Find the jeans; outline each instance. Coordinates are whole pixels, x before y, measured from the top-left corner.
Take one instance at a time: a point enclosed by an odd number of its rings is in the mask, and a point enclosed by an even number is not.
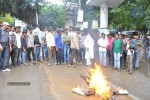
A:
[[[36,46],[35,49],[35,61],[40,61],[40,46]]]
[[[1,46],[2,44],[3,50],[4,51],[0,52],[0,67],[2,67],[2,69],[7,69],[9,65],[9,45],[7,44],[2,43]]]
[[[106,67],[106,52],[99,51],[100,64],[105,67]]]
[[[70,47],[68,45],[64,45],[64,62],[69,62],[70,58]]]
[[[116,68],[120,69],[120,53],[114,53],[114,68]]]
[[[27,59],[26,60],[27,56],[27,53],[22,51],[21,54],[22,62],[23,64],[26,63]]]
[[[27,50],[28,61],[31,61],[31,52],[32,54],[32,58],[34,62],[35,60],[34,51],[34,47],[29,47]]]
[[[47,44],[46,44],[42,46],[42,56],[44,60],[45,58],[48,59],[48,49]]]
[[[139,50],[135,50],[133,60],[133,66],[136,68],[140,67],[139,66],[140,55],[140,51]]]
[[[63,61],[63,48],[62,48],[58,49],[58,50],[56,54],[56,57],[57,63],[62,63]]]

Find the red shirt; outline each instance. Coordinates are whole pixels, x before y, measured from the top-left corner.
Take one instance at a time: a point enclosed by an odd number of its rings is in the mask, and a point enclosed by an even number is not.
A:
[[[114,39],[113,37],[111,38],[106,39],[108,40],[108,44],[107,49],[112,50],[112,47]]]

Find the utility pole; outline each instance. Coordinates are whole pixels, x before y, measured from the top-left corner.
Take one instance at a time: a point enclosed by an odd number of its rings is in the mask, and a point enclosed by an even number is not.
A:
[[[81,0],[78,0],[79,10],[82,10],[81,4]]]
[[[78,20],[78,25],[77,26],[81,28],[83,28],[83,12],[81,2],[81,0],[78,0],[78,8],[79,6],[78,11],[78,18],[77,22]]]
[[[38,4],[39,0],[36,0],[35,5],[36,3],[36,24],[39,25],[39,18],[38,17],[39,13],[39,9]]]

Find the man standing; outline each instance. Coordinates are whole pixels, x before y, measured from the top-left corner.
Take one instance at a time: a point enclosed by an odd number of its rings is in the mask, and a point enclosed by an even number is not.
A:
[[[33,63],[35,63],[34,49],[34,36],[32,31],[34,30],[31,28],[29,28],[29,33],[27,37],[27,52],[29,63],[30,65],[31,61],[31,52],[32,54]]]
[[[97,62],[101,61],[99,59],[99,45],[97,44],[99,39],[100,39],[100,33],[101,32],[97,31],[96,32],[94,35],[94,58],[96,62]]]
[[[21,28],[22,27],[18,26],[16,27],[15,28],[15,32],[17,40],[17,49],[18,47],[17,56],[17,65],[19,65],[21,61],[21,32],[20,34],[21,30]]]
[[[107,48],[106,50],[108,43],[108,41],[105,37],[107,36],[103,33],[102,32],[101,37],[98,41],[99,49],[100,63],[102,66],[106,67],[106,56]]]
[[[94,67],[94,39],[92,31],[87,32],[89,33],[86,37],[84,41],[84,45],[86,49],[85,55],[86,61],[87,59],[87,64],[85,65],[89,66]]]
[[[43,34],[44,38],[43,36],[44,42],[42,48],[42,55],[44,60],[48,61],[48,49],[46,41],[46,37],[48,33],[48,32],[46,28]]]
[[[133,60],[133,65],[134,69],[138,69],[140,65],[139,66],[140,58],[140,54],[141,50],[145,47],[144,46],[142,42],[142,39],[141,41],[138,34],[134,41],[135,43],[134,42],[135,46],[135,50]]]
[[[82,32],[81,30],[80,41],[80,58],[83,64],[85,61],[85,50],[84,41],[86,37],[83,30]]]
[[[4,22],[3,25],[2,29],[0,31],[0,44],[3,48],[3,49],[0,53],[0,66],[2,67],[2,71],[5,72],[10,71],[12,70],[8,69],[9,65],[9,51],[11,51],[11,47],[9,39],[9,32],[7,31],[8,27],[9,24],[6,22]]]
[[[73,60],[76,56],[77,57],[77,61],[79,64],[79,42],[78,29],[73,29],[73,31],[71,39],[71,60],[69,66],[69,67],[73,66]]]
[[[121,39],[120,39],[118,34],[116,34],[115,37],[115,39],[113,43],[113,47],[114,59],[114,69],[118,69],[118,71],[122,70],[120,68],[120,58],[122,54],[122,43]]]
[[[112,47],[114,39],[111,34],[108,34],[108,40],[107,38],[108,42],[107,49],[108,63],[110,66],[113,66],[113,56]]]
[[[41,32],[41,31],[38,26],[34,29],[36,30],[33,30],[34,37],[34,41],[35,53],[35,60],[34,64],[37,63],[41,62],[40,61],[40,57],[41,47],[41,41],[42,41],[40,36]]]
[[[127,52],[126,47],[127,46],[126,39],[124,34],[122,34],[120,40],[121,38],[122,44],[122,57],[120,59],[121,63],[120,61],[121,65],[121,66],[123,69],[126,65]]]
[[[11,31],[10,40],[11,45],[12,49],[12,52],[10,53],[11,55],[11,59],[12,63],[16,68],[17,64],[17,58],[18,52],[17,41],[17,37],[15,32]]]
[[[57,34],[55,37],[56,50],[56,54],[57,58],[56,56],[57,60],[57,63],[58,65],[63,63],[63,47],[61,34],[62,34],[60,29],[59,31],[58,29]]]
[[[128,71],[129,72],[127,73],[132,74],[133,67],[133,63],[134,49],[134,45],[133,47],[132,42],[129,37],[126,37],[126,41],[127,45],[126,47],[127,53],[127,63],[128,67],[127,65]]]
[[[27,30],[24,29],[22,33],[21,42],[21,54],[22,60],[22,64],[27,65],[29,65],[25,62],[27,61],[26,57],[27,59]]]
[[[69,63],[70,59],[70,43],[71,39],[68,33],[68,30],[65,30],[64,34],[62,36],[63,43],[64,51],[64,63],[66,63],[64,64]]]
[[[54,63],[57,64],[56,61],[56,47],[54,34],[54,30],[52,29],[47,30],[49,31],[47,35],[46,40],[49,50],[48,55],[49,53],[49,64],[47,65],[51,66],[53,62]]]

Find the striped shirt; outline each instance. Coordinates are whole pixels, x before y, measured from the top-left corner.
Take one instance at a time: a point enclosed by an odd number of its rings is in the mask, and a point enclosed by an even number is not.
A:
[[[16,47],[17,45],[17,40],[15,32],[14,34],[13,32],[10,36],[10,42],[12,45],[12,47]]]

